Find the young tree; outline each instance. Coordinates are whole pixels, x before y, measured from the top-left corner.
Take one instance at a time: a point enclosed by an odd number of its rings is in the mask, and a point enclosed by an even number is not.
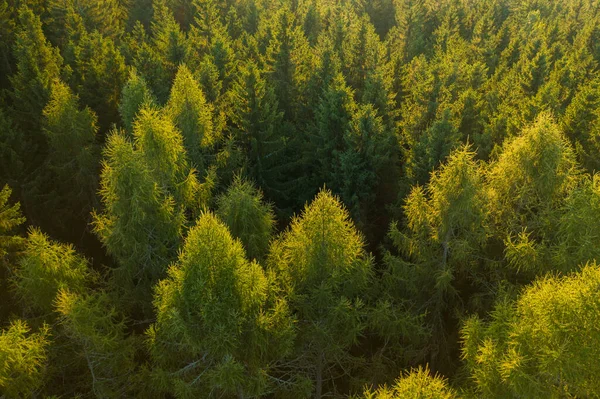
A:
[[[48,225],[58,227],[64,224],[62,231],[68,231],[78,224],[87,224],[92,207],[96,204],[97,176],[99,165],[100,151],[96,143],[97,121],[95,113],[88,108],[80,110],[78,97],[71,91],[67,85],[59,81],[55,81],[52,86],[50,99],[43,111],[43,128],[49,151],[39,175],[33,183],[30,196],[35,197],[38,203],[40,219],[49,221]]]
[[[179,66],[167,105],[167,112],[181,132],[190,160],[195,167],[202,171],[207,167],[206,155],[215,145],[218,141],[213,128],[212,118],[213,106],[207,102],[199,84],[184,64]]]
[[[364,392],[362,398],[367,399],[454,399],[458,398],[457,393],[449,387],[447,381],[440,376],[432,375],[428,368],[419,368],[403,373],[391,387],[383,386],[376,390],[371,389]]]
[[[273,297],[267,277],[258,263],[247,261],[241,242],[233,238],[226,227],[212,213],[204,213],[190,231],[176,263],[171,266],[168,277],[160,282],[156,289],[154,304],[157,315],[156,323],[148,331],[150,349],[154,363],[153,378],[159,392],[170,393],[177,396],[193,396],[220,397],[224,395],[241,398],[264,395],[270,391],[275,380],[269,376],[269,366],[272,362],[285,356],[290,350],[293,337],[292,322],[284,299]]]
[[[153,172],[146,162],[144,153],[135,149],[133,145],[125,136],[123,132],[114,131],[108,138],[104,153],[100,194],[104,208],[101,213],[94,213],[93,218],[94,231],[110,255],[117,261],[114,282],[121,291],[123,302],[130,305],[137,306],[150,313],[151,288],[157,280],[165,275],[168,264],[176,255],[182,236],[185,219],[182,208],[177,206],[172,196],[168,195],[163,187],[156,183]]]
[[[111,300],[106,293],[100,291],[93,294],[73,291],[69,287],[60,290],[54,302],[60,325],[60,335],[65,338],[75,357],[71,362],[79,360],[83,368],[75,372],[71,366],[70,371],[83,381],[82,385],[97,397],[122,397],[132,393],[134,386],[132,376],[135,370],[134,358],[135,348],[133,338],[126,335],[126,326],[122,316],[114,308]]]
[[[487,323],[475,316],[468,320],[462,330],[463,349],[462,356],[466,362],[476,396],[493,397],[555,397],[559,396],[592,397],[600,394],[600,369],[596,360],[599,355],[600,335],[596,326],[596,315],[600,308],[600,300],[597,294],[597,287],[600,282],[600,267],[592,264],[585,267],[581,272],[564,277],[544,277],[525,289],[516,301],[500,301]]]
[[[43,142],[39,133],[42,120],[42,111],[49,99],[52,82],[59,77],[63,60],[57,49],[49,43],[43,33],[40,18],[36,15],[26,6],[21,6],[18,11],[19,26],[13,51],[16,62],[16,72],[10,79],[12,86],[11,98],[15,113],[14,117],[19,126],[33,136],[30,140],[35,147],[30,150],[34,151],[43,151]]]
[[[29,232],[24,252],[16,272],[15,284],[17,293],[21,300],[29,306],[36,313],[46,316],[52,313],[54,300],[61,289],[68,289],[75,293],[80,293],[84,292],[88,284],[93,281],[94,274],[89,270],[87,260],[77,253],[72,245],[63,244],[50,240],[48,236],[33,227]]]
[[[236,177],[226,192],[217,199],[217,209],[216,213],[229,229],[232,235],[240,240],[243,244],[249,259],[262,259],[266,256],[275,225],[275,219],[272,205],[264,202],[262,192],[255,187],[251,182],[244,180],[239,176]]]
[[[396,286],[399,291],[390,293],[395,300],[415,302],[418,310],[427,314],[426,321],[433,331],[429,348],[430,363],[436,367],[448,366],[452,358],[452,341],[449,336],[457,322],[456,318],[468,308],[477,304],[472,302],[479,295],[491,293],[477,291],[483,278],[481,257],[487,237],[486,212],[486,198],[482,166],[474,159],[475,155],[467,146],[453,151],[446,164],[433,173],[429,184],[425,187],[414,186],[404,205],[407,229],[402,233],[394,223],[390,230],[390,238],[405,260],[387,254],[385,259],[388,270],[385,278],[397,284],[387,284],[393,291]]]
[[[129,79],[123,88],[121,99],[119,106],[119,112],[121,116],[121,119],[127,132],[132,133],[134,122],[137,117],[140,110],[144,108],[151,108],[155,106],[157,102],[149,88],[144,78],[138,74],[133,67],[130,71]]]
[[[351,356],[348,351],[357,341],[364,328],[362,315],[366,289],[370,283],[372,271],[372,258],[365,252],[363,238],[356,229],[343,205],[330,192],[322,190],[310,205],[306,206],[301,216],[294,218],[289,228],[272,246],[268,262],[269,268],[275,272],[280,286],[289,301],[291,308],[298,318],[295,358],[291,362],[292,373],[308,376],[315,383],[311,396],[321,398],[327,383],[334,379],[336,365],[351,366]]]
[[[0,334],[0,388],[7,397],[18,397],[35,396],[43,382],[47,359],[47,347],[49,343],[48,338],[50,334],[49,328],[45,324],[37,333],[31,333],[30,329],[26,322],[21,320],[15,320],[7,330],[3,329]]]

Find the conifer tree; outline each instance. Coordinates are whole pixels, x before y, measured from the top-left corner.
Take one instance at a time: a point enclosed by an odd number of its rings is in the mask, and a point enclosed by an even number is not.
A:
[[[104,208],[101,213],[94,213],[94,231],[108,252],[117,262],[114,281],[117,287],[121,288],[124,302],[139,306],[148,311],[152,285],[165,275],[168,264],[176,255],[181,239],[185,218],[181,207],[177,206],[172,196],[168,195],[163,187],[157,184],[142,152],[135,149],[133,145],[125,136],[123,132],[115,131],[109,136],[104,152],[100,194]]]
[[[60,290],[68,289],[75,293],[82,293],[94,277],[88,266],[87,261],[75,251],[72,245],[58,243],[50,240],[48,236],[37,229],[32,228],[29,232],[23,256],[16,271],[16,279],[15,283],[18,296],[36,313],[47,316],[53,311],[53,303]]]
[[[160,56],[164,68],[167,72],[168,79],[159,83],[167,86],[162,88],[163,90],[171,86],[174,77],[180,64],[184,62],[187,58],[190,50],[186,35],[174,18],[172,12],[167,6],[165,0],[153,0],[153,6],[154,12],[153,19],[151,24],[152,40],[156,53]]]
[[[204,170],[207,165],[206,157],[218,141],[213,128],[212,117],[213,108],[206,100],[198,82],[194,78],[188,68],[182,64],[179,68],[172,88],[169,100],[167,104],[167,111],[173,120],[176,126],[180,129],[189,158],[192,164],[200,170]]]
[[[212,213],[204,213],[190,231],[177,261],[170,267],[168,277],[160,282],[156,289],[154,304],[157,315],[157,321],[148,332],[150,350],[154,361],[153,378],[159,392],[171,393],[177,396],[202,395],[208,397],[232,396],[247,397],[263,395],[271,390],[275,380],[269,376],[269,365],[289,352],[293,336],[291,320],[284,298],[272,297],[267,276],[258,264],[247,260],[241,242],[233,238],[226,227]]]
[[[144,78],[137,73],[135,69],[131,69],[128,81],[123,88],[121,99],[119,106],[119,112],[126,131],[132,133],[133,131],[133,124],[140,110],[144,108],[150,108],[156,105],[157,102],[149,88]]]
[[[99,115],[99,125],[103,132],[119,121],[119,102],[121,98],[121,91],[127,80],[127,71],[124,58],[114,41],[108,37],[103,36],[97,32],[88,33],[84,31],[75,43],[69,43],[73,48],[69,50],[73,53],[73,60],[68,60],[74,71],[71,80],[71,86],[75,88],[83,104],[88,106]]]
[[[391,172],[391,163],[393,139],[384,128],[381,117],[377,116],[375,109],[370,105],[365,106],[359,106],[344,137],[346,150],[340,154],[338,170],[333,189],[338,190],[345,205],[349,208],[357,223],[363,226],[367,224],[369,210],[373,208],[380,176],[385,169],[389,168],[387,173]]]
[[[140,111],[134,125],[133,135],[136,151],[142,154],[144,160],[155,182],[163,192],[173,196],[178,207],[186,207],[193,210],[198,206],[196,195],[198,188],[198,182],[194,171],[189,165],[183,137],[173,124],[172,120],[163,112],[149,107]]]
[[[45,369],[47,365],[47,349],[50,332],[48,326],[44,325],[39,331],[32,333],[30,328],[26,322],[21,320],[13,321],[8,329],[3,329],[0,334],[0,388],[7,397],[18,397],[35,396],[43,382]]]
[[[420,367],[402,374],[397,380],[394,385],[390,387],[384,386],[376,390],[366,390],[361,398],[368,399],[454,399],[458,397],[455,391],[448,387],[447,381],[438,376],[432,375],[428,368],[424,369]]]
[[[56,80],[52,86],[50,99],[43,111],[43,127],[49,151],[42,169],[34,182],[30,195],[38,195],[37,202],[42,204],[39,210],[52,214],[51,219],[40,215],[41,219],[50,220],[51,225],[58,226],[62,223],[70,225],[64,230],[68,230],[78,223],[87,222],[89,213],[96,202],[97,174],[100,152],[96,143],[97,121],[95,113],[88,108],[80,110],[78,97],[71,91],[67,85]]]
[[[60,290],[54,303],[61,329],[60,333],[67,341],[76,358],[70,361],[79,360],[83,367],[76,374],[77,379],[83,380],[84,389],[88,389],[97,397],[121,397],[131,393],[134,386],[132,382],[135,369],[134,360],[135,346],[132,337],[126,337],[126,326],[122,316],[115,310],[107,294],[101,291],[93,294],[77,292],[68,287]]]
[[[16,229],[26,221],[22,215],[19,202],[13,204],[9,202],[12,192],[9,186],[5,185],[0,191],[0,302],[4,303],[0,310],[0,320],[7,320],[10,313],[14,311],[13,290],[11,288],[12,283],[9,278],[13,272],[11,265],[15,263],[16,259],[23,247],[25,240],[16,234]]]
[[[251,62],[241,68],[238,78],[233,87],[233,112],[231,118],[235,128],[235,137],[247,158],[247,174],[265,193],[269,199],[287,199],[282,175],[286,165],[282,158],[285,153],[285,132],[281,131],[282,114],[279,110],[277,101],[272,87],[267,85],[256,64]]]
[[[40,131],[42,119],[42,111],[49,99],[52,82],[59,77],[63,60],[58,51],[48,42],[43,33],[40,18],[24,5],[18,9],[19,25],[13,50],[13,54],[16,61],[16,68],[15,73],[10,79],[12,86],[11,98],[15,113],[14,117],[19,126],[31,135],[28,143],[33,154],[44,150],[44,145]],[[35,155],[32,160],[35,164]]]
[[[432,330],[430,353],[431,362],[435,367],[446,366],[453,348],[447,332],[453,330],[448,326],[457,323],[450,315],[463,313],[466,307],[477,305],[475,288],[482,281],[481,262],[478,254],[482,252],[486,241],[486,198],[482,167],[474,160],[474,155],[467,146],[453,152],[446,164],[433,173],[429,184],[425,187],[415,186],[406,200],[404,209],[407,222],[407,232],[401,232],[394,223],[390,230],[390,237],[396,247],[404,256],[406,260],[389,255],[385,257],[387,267],[386,286],[393,291],[396,286],[399,292],[389,292],[396,301],[416,301],[417,308],[427,313],[426,321]]]
[[[346,148],[344,140],[346,132],[350,131],[352,117],[356,112],[356,105],[353,99],[353,94],[351,90],[345,83],[343,75],[338,74],[330,81],[329,85],[323,94],[316,110],[315,123],[305,150],[306,162],[313,171],[312,181],[313,185],[310,189],[314,190],[323,183],[332,186],[336,185],[333,182],[337,158]]]
[[[551,235],[557,227],[559,210],[563,205],[568,194],[575,186],[578,174],[574,151],[551,118],[547,115],[541,114],[533,125],[523,131],[521,135],[505,143],[503,150],[497,161],[492,164],[487,175],[489,201],[492,225],[496,235],[507,243],[506,256],[511,266],[522,271],[528,270],[534,272],[549,266],[546,248],[550,243]]]
[[[330,192],[324,190],[319,193],[311,204],[306,206],[303,213],[293,220],[289,228],[272,246],[268,262],[270,269],[275,271],[280,286],[288,299],[292,310],[298,317],[295,360],[291,372],[306,376],[312,380],[314,386],[311,396],[321,398],[333,377],[336,363],[351,366],[349,348],[356,343],[364,327],[362,313],[364,304],[364,292],[370,281],[372,270],[372,258],[365,252],[363,239],[354,226],[345,208]]]
[[[520,395],[531,397],[548,397],[559,396],[592,397],[600,394],[599,371],[597,361],[600,335],[594,321],[600,305],[596,287],[600,281],[600,269],[594,264],[589,264],[581,272],[562,277],[543,277],[524,290],[516,301],[504,300],[498,303],[488,322],[474,316],[467,321],[461,332],[463,343],[462,356],[466,362],[476,396],[495,397],[512,397]]]
[[[224,194],[217,199],[217,215],[229,229],[232,235],[240,240],[244,246],[249,259],[262,259],[266,256],[275,225],[274,213],[271,204],[264,202],[263,195],[251,182],[244,180],[239,176],[237,176]]]

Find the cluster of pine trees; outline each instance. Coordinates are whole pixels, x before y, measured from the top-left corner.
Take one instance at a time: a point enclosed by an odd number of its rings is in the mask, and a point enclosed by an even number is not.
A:
[[[189,398],[555,398],[600,396],[600,215],[600,70],[600,3],[596,0],[0,0],[0,398],[140,397]]]

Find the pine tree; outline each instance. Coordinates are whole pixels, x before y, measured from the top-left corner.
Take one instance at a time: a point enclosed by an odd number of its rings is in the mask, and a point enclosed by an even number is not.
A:
[[[167,106],[167,112],[181,132],[191,163],[200,170],[204,170],[208,163],[206,157],[219,140],[216,136],[213,128],[212,117],[213,108],[206,100],[198,82],[194,78],[188,68],[182,64],[178,70]]]
[[[306,376],[313,381],[314,387],[311,396],[321,398],[327,385],[333,378],[336,363],[351,366],[349,348],[356,343],[364,327],[362,315],[364,303],[364,292],[370,281],[372,270],[372,258],[365,252],[363,239],[354,226],[345,208],[330,192],[324,190],[319,193],[311,204],[306,206],[301,216],[294,218],[288,230],[272,245],[268,265],[275,272],[281,287],[298,319],[297,330],[296,352],[289,372]]]
[[[274,380],[269,375],[269,364],[285,356],[289,351],[293,337],[292,325],[285,300],[271,296],[268,280],[259,264],[247,260],[241,242],[233,238],[226,227],[212,213],[204,213],[190,231],[177,261],[169,270],[169,276],[160,282],[155,292],[154,304],[158,319],[148,332],[151,355],[154,361],[153,380],[159,392],[170,393],[177,396],[202,395],[208,397],[232,396],[243,397],[263,395],[271,390]]]
[[[17,397],[34,396],[41,386],[43,382],[47,358],[47,350],[50,332],[48,326],[44,325],[38,332],[32,333],[27,323],[21,320],[13,321],[7,330],[3,329],[0,334],[0,388],[7,397]]]
[[[229,229],[232,235],[241,241],[249,258],[261,260],[266,256],[275,225],[275,219],[272,205],[264,202],[262,192],[255,187],[252,183],[237,176],[225,193],[217,199],[217,215]]]

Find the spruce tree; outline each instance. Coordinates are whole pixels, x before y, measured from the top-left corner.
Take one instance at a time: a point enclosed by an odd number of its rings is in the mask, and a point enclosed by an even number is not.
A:
[[[247,158],[247,176],[254,181],[263,190],[269,199],[286,200],[286,189],[284,181],[284,174],[287,166],[283,158],[286,148],[286,141],[285,132],[281,131],[282,116],[272,87],[268,85],[262,76],[256,64],[249,62],[246,66],[242,67],[233,88],[233,111],[231,118],[235,128],[234,132],[236,140],[239,144]]]
[[[45,151],[44,141],[41,135],[42,111],[49,99],[52,82],[59,77],[63,59],[56,48],[49,43],[43,33],[40,18],[24,5],[18,9],[19,25],[13,50],[16,63],[16,69],[10,80],[12,86],[11,97],[14,112],[13,116],[19,127],[28,133],[29,137],[27,141],[31,152],[30,162],[34,164],[39,160],[38,154]]]

